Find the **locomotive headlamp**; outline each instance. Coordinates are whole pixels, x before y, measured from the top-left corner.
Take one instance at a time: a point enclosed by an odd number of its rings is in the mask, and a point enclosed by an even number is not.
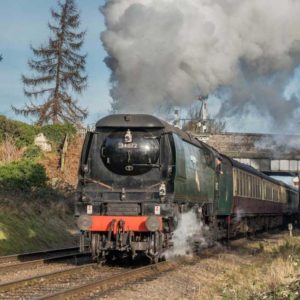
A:
[[[165,183],[161,183],[160,187],[159,188],[159,195],[162,196],[166,196],[166,187]]]
[[[128,129],[125,135],[124,139],[125,143],[132,143],[132,134],[130,130],[131,129]]]
[[[160,226],[160,222],[158,218],[155,216],[149,216],[146,221],[145,223],[146,227],[149,231],[154,232],[158,230],[159,230]]]
[[[92,221],[90,216],[86,215],[81,215],[78,219],[77,221],[77,225],[79,229],[84,231],[89,230],[92,224]]]

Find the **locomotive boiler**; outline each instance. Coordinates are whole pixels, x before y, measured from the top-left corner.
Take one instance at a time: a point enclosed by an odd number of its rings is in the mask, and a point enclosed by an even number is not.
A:
[[[273,179],[220,153],[187,133],[151,115],[133,114],[120,114],[105,117],[97,122],[95,131],[87,133],[83,147],[80,163],[76,202],[76,212],[78,226],[82,233],[81,248],[83,248],[85,238],[87,238],[94,259],[103,259],[109,256],[128,256],[133,258],[139,255],[144,255],[156,262],[170,246],[173,233],[182,214],[191,210],[208,226],[216,239],[227,238],[242,232],[249,232],[279,226],[286,220],[297,216],[299,205],[297,190],[279,181]]]

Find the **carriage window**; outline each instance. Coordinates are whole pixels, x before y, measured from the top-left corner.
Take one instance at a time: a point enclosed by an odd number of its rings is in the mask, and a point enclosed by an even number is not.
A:
[[[256,198],[259,198],[258,191],[258,178],[256,178]]]
[[[261,198],[261,187],[260,178],[258,178],[258,198]]]
[[[252,193],[251,189],[252,185],[251,183],[252,177],[251,175],[248,175],[248,196],[251,197],[251,193]]]
[[[245,196],[245,181],[244,174],[245,173],[241,172],[242,184],[242,196]]]
[[[242,172],[238,171],[239,185],[239,195],[242,196],[242,182],[241,173]]]
[[[248,197],[251,197],[251,176],[249,175],[247,176],[248,180]]]

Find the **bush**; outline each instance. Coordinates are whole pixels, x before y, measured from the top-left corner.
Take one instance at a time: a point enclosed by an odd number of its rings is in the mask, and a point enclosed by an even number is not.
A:
[[[41,126],[30,125],[22,122],[8,119],[4,116],[0,115],[0,143],[2,143],[5,139],[8,136],[14,139],[17,147],[20,148],[25,146],[29,146],[33,144],[35,136],[40,132],[44,134],[48,140],[52,143],[55,148],[59,148],[63,142],[64,139],[67,133],[71,136],[76,135],[76,129],[73,125],[68,123],[64,124],[56,124]]]
[[[48,180],[44,166],[40,164],[30,160],[26,159],[18,161],[15,161],[11,163],[0,167],[0,185],[2,188],[10,190],[10,189],[23,190],[29,191],[30,190],[34,190],[35,188],[46,187],[47,180]]]
[[[30,145],[33,143],[35,135],[37,134],[37,129],[36,127],[19,121],[11,120],[7,118],[4,116],[0,115],[0,143],[8,136],[13,137],[16,143],[16,146],[19,148]]]
[[[8,136],[6,136],[2,141],[0,144],[0,164],[5,164],[15,160],[20,160],[23,155],[23,149],[18,148],[15,141],[12,137]]]
[[[46,137],[50,142],[54,143],[55,146],[60,147],[63,142],[66,135],[67,133],[71,136],[75,135],[76,133],[76,128],[71,124],[68,123],[64,124],[60,124],[46,125],[40,128],[40,130]]]
[[[28,147],[27,148],[23,154],[23,158],[25,159],[29,159],[32,160],[38,158],[40,158],[41,157],[43,153],[39,147],[35,145],[32,145]]]

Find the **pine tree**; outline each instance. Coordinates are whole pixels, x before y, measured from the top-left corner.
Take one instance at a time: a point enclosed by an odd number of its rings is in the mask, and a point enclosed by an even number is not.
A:
[[[31,59],[27,62],[31,70],[35,71],[36,75],[29,77],[23,75],[22,79],[24,86],[24,94],[30,99],[23,109],[12,107],[17,114],[21,114],[25,116],[32,116],[37,119],[36,123],[40,125],[50,123],[60,123],[69,122],[77,124],[87,117],[87,110],[78,106],[77,101],[71,96],[75,93],[80,93],[86,88],[88,76],[84,75],[85,69],[86,55],[81,55],[78,53],[83,44],[86,31],[78,32],[80,21],[80,16],[76,6],[73,0],[65,0],[64,4],[58,0],[58,12],[52,9],[51,14],[55,24],[47,23],[51,33],[48,43],[37,48],[31,46],[35,59]],[[42,104],[35,104],[33,100],[42,102]]]

